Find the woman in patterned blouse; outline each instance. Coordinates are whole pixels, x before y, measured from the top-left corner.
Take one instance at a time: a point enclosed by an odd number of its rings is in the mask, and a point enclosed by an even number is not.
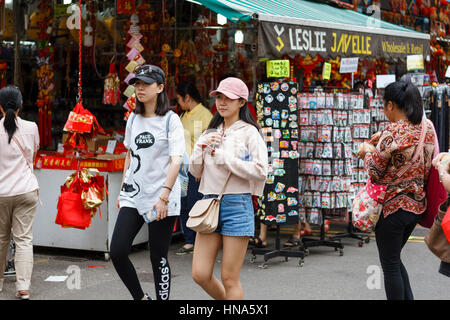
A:
[[[422,100],[419,90],[410,82],[397,81],[386,87],[384,97],[384,113],[390,122],[384,131],[379,132],[372,137],[370,143],[364,143],[360,145],[358,156],[364,160],[365,168],[374,183],[387,186],[386,195],[381,214],[375,230],[376,239],[381,265],[383,270],[386,295],[388,300],[413,300],[413,295],[409,281],[408,274],[400,258],[401,251],[419,220],[421,215],[427,208],[425,189],[431,166],[434,147],[434,130],[428,124],[425,138],[423,152],[415,163],[399,178],[395,175],[411,161],[419,143],[424,118]]]

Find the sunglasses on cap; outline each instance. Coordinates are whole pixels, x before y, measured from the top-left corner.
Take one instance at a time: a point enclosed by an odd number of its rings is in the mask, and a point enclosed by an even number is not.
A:
[[[151,65],[138,65],[134,70],[134,74],[135,72],[136,76],[141,75],[148,75],[155,74],[155,73],[162,77],[164,80],[165,76],[165,75],[163,71],[158,67]]]

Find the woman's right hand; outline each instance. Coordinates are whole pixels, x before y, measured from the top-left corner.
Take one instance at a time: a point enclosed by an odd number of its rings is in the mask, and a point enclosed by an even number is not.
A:
[[[218,147],[221,144],[222,140],[222,136],[220,132],[216,131],[218,132],[212,132],[206,135],[207,144],[211,147],[212,146]]]
[[[116,206],[119,211],[120,209],[120,195],[119,195],[116,202]]]
[[[447,171],[445,172],[449,172],[450,164],[450,153],[444,152],[443,152],[439,154],[432,160],[432,165],[440,172]]]

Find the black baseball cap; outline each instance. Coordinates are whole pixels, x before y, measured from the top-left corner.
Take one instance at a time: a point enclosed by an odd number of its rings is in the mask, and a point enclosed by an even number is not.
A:
[[[165,74],[163,70],[159,67],[154,65],[145,64],[143,65],[137,66],[134,71],[135,75],[136,76],[129,80],[129,84],[132,85],[138,80],[141,80],[148,84],[150,84],[156,81],[156,82],[160,84],[164,84],[165,82]]]

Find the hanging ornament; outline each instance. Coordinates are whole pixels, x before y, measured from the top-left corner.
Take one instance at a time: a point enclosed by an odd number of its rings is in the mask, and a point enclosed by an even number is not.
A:
[[[38,7],[39,11],[36,15],[34,21],[39,28],[37,45],[38,51],[38,56],[36,57],[38,68],[36,73],[38,84],[38,93],[36,101],[36,105],[38,108],[38,123],[41,147],[46,147],[51,145],[51,134],[52,122],[51,120],[53,108],[54,82],[53,84],[54,73],[51,65],[54,53],[49,41],[52,29],[51,25],[54,21],[48,17],[52,17],[52,7],[49,0],[40,0]]]
[[[145,49],[140,42],[143,36],[140,32],[139,18],[136,14],[132,14],[130,18],[130,25],[128,33],[130,35],[130,39],[127,44],[128,51],[127,56],[129,63],[126,65],[125,70],[128,71],[128,74],[124,81],[126,83],[135,76],[134,71],[136,67],[140,65],[145,64],[145,59],[143,58],[141,52]],[[129,84],[123,93],[128,99],[133,95],[134,91],[134,87]]]
[[[110,64],[109,72],[106,79],[105,78],[104,87],[103,104],[107,104],[116,105],[120,102],[121,93],[120,88],[120,81],[116,72],[116,67],[114,63]]]
[[[135,2],[134,0],[118,0],[117,3],[117,14],[123,14],[128,15],[132,14],[136,11]]]
[[[88,22],[87,26],[85,29],[86,35],[85,33],[84,42],[84,46],[87,47],[92,47],[93,45],[93,34],[92,36],[93,29],[90,24],[90,22]]]

